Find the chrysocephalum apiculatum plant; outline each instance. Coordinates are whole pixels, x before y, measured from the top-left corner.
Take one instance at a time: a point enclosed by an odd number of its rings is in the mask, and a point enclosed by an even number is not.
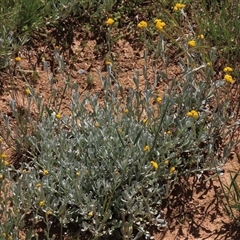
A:
[[[48,227],[45,234],[50,237],[50,226],[58,222],[63,233],[72,224],[82,232],[90,233],[95,239],[106,236],[122,239],[131,239],[143,235],[147,238],[153,238],[148,230],[150,226],[165,226],[166,224],[160,210],[162,200],[168,197],[174,185],[181,175],[196,173],[200,174],[203,170],[214,170],[226,161],[231,146],[226,144],[223,154],[218,147],[218,140],[229,133],[224,130],[229,117],[225,110],[227,102],[220,103],[210,111],[207,106],[218,96],[218,85],[225,84],[228,88],[228,83],[223,80],[210,84],[204,80],[197,82],[195,71],[184,73],[181,79],[174,80],[163,96],[158,96],[153,89],[145,87],[144,92],[137,89],[130,89],[127,95],[123,94],[123,88],[117,83],[113,85],[105,83],[112,81],[110,73],[107,77],[100,76],[104,86],[104,95],[101,99],[96,95],[91,96],[87,94],[81,101],[77,85],[73,86],[73,92],[71,104],[71,115],[66,115],[58,113],[47,114],[37,123],[33,134],[27,137],[29,162],[22,162],[20,168],[16,169],[4,163],[6,156],[2,154],[3,169],[9,168],[9,173],[2,171],[2,176],[15,179],[11,181],[10,188],[14,196],[11,200],[12,206],[20,212],[23,220],[26,215],[31,213],[35,222],[44,221]],[[135,80],[137,85],[139,81],[136,75]],[[100,99],[104,104],[99,104]]]

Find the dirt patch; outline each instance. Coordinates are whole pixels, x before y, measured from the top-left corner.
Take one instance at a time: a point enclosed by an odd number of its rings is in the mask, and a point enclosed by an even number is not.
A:
[[[198,180],[197,176],[193,176],[186,179],[177,185],[169,199],[165,203],[163,211],[169,224],[167,228],[160,231],[160,233],[156,234],[156,239],[158,240],[162,239],[167,240],[173,239],[178,240],[206,239],[239,239],[240,235],[240,229],[229,217],[226,213],[223,207],[223,196],[222,189],[220,185],[218,177],[213,173],[207,173],[202,175],[200,179]],[[229,160],[223,167],[223,174],[219,176],[223,184],[230,185],[230,171],[239,172],[239,161],[235,155],[234,158]]]

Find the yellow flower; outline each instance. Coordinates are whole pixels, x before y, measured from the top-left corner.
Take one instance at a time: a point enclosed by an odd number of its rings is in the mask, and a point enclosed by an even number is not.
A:
[[[118,131],[117,129],[118,133],[122,133],[122,129],[118,129]]]
[[[185,115],[189,117],[198,118],[199,117],[199,113],[197,111],[193,110],[190,111]]]
[[[147,28],[147,22],[146,21],[142,21],[138,23],[137,27],[141,29],[143,28]]]
[[[94,125],[97,129],[100,125],[98,123],[95,123]]]
[[[8,164],[10,163],[6,160],[7,156],[5,153],[2,153],[1,155],[2,163],[6,166],[10,165]]]
[[[4,163],[5,166],[8,166],[9,164],[9,162],[5,160]]]
[[[108,25],[109,26],[113,24],[114,22],[115,21],[111,18],[108,18],[106,22],[105,21],[106,25]]]
[[[44,176],[49,174],[49,171],[45,169],[44,168],[43,173]]]
[[[80,171],[76,172],[76,176],[80,176],[80,172],[78,172]]]
[[[118,175],[120,173],[117,171],[115,171],[115,174]]]
[[[62,119],[60,118],[62,117],[60,113],[58,113],[57,115],[56,113],[56,118],[58,119]]]
[[[196,41],[195,40],[192,40],[188,41],[189,48],[190,47],[195,47],[196,45]]]
[[[145,151],[149,151],[150,149],[151,148],[147,145],[146,145],[143,150]]]
[[[227,68],[226,66],[223,70],[223,72],[232,72],[234,70],[232,68],[227,66]]]
[[[3,176],[0,172],[0,180],[1,178],[2,180]]]
[[[37,183],[36,186],[36,188],[40,188],[41,187],[41,183]]]
[[[170,173],[174,173],[175,171],[175,167],[171,167],[169,171]]]
[[[198,39],[204,39],[204,35],[203,34],[199,34],[201,35],[198,35]]]
[[[168,159],[167,161],[166,159],[164,162],[164,165],[168,165],[169,163]]]
[[[177,3],[176,5],[175,3],[174,10],[175,11],[177,11],[183,9],[186,5],[185,4]]]
[[[169,129],[166,133],[166,134],[170,135],[171,133],[171,131]]]
[[[211,67],[212,65],[212,63],[211,62],[207,62],[207,66]]]
[[[93,215],[93,211],[92,211],[88,213],[88,217],[92,217]]]
[[[39,204],[40,207],[43,207],[45,205],[45,201],[40,201]]]
[[[51,215],[51,211],[47,210],[49,211],[45,211],[47,212],[45,213],[47,217],[48,216]]]
[[[224,80],[227,82],[232,83],[230,84],[234,83],[234,81],[231,75],[227,74],[224,76]]]
[[[193,118],[198,118],[199,117],[199,113],[197,111],[193,110],[192,109]]]
[[[31,94],[31,92],[29,88],[26,88],[25,91],[26,94],[29,95]]]
[[[130,112],[128,111],[130,110],[126,109],[123,111],[127,114]]]
[[[157,97],[156,101],[159,103],[163,102],[162,101],[162,98],[161,97]]]
[[[109,66],[110,65],[112,65],[111,61],[106,61],[105,64]]]
[[[157,19],[153,22],[155,22],[156,26],[157,29],[161,31],[162,31],[164,26],[166,25],[165,22],[164,23],[161,19]]]
[[[8,156],[4,153],[1,154],[1,159],[6,159],[7,157]]]
[[[150,161],[150,164],[155,168],[153,169],[158,169],[158,163],[157,163],[154,161]]]
[[[15,58],[16,63],[17,62],[20,62],[21,60],[21,56],[20,58],[19,56]]]
[[[162,21],[161,19],[155,19],[154,22],[155,24],[159,22],[163,22]]]
[[[148,119],[146,117],[143,121],[144,124],[147,124],[148,123]]]

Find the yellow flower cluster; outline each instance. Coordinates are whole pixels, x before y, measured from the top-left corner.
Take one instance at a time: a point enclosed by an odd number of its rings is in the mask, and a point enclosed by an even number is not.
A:
[[[105,21],[106,25],[111,26],[114,22],[114,20],[112,18],[108,18],[106,22]]]
[[[88,217],[90,217],[90,218],[94,215],[93,211],[92,211],[88,213]]]
[[[9,164],[9,163],[6,159],[4,162],[5,167],[6,166],[10,165]]]
[[[49,171],[45,169],[44,168],[43,173],[44,176],[49,174]]]
[[[157,97],[156,101],[158,102],[156,103],[161,103],[162,102],[162,98],[161,97]]]
[[[174,173],[175,171],[175,167],[171,167],[169,171],[170,173]]]
[[[30,89],[28,88],[25,89],[25,94],[28,95],[32,94],[31,93]]]
[[[146,145],[143,150],[145,151],[149,151],[150,149],[151,148],[147,145]]]
[[[142,21],[138,23],[137,27],[140,29],[147,28],[147,22],[146,21]]]
[[[20,62],[21,60],[21,56],[20,58],[19,56],[15,58],[16,63],[17,62]]]
[[[203,34],[199,34],[201,35],[198,35],[198,39],[204,39],[204,35]]]
[[[47,217],[48,216],[51,215],[51,211],[47,210],[49,211],[45,211],[47,212],[45,213]]]
[[[148,118],[144,118],[146,119],[143,119],[143,122],[146,126],[148,122]]]
[[[196,45],[196,41],[195,40],[192,40],[188,41],[188,46],[191,47],[195,47]]]
[[[110,65],[112,65],[111,61],[106,61],[105,64],[109,66]]]
[[[223,70],[223,72],[227,74],[224,75],[224,80],[229,83],[233,84],[234,82],[234,81],[232,77],[229,73],[230,72],[234,71],[233,70],[232,68],[227,66],[227,68],[226,66]]]
[[[7,155],[4,153],[1,154],[1,159],[3,159],[3,160],[7,158]]]
[[[24,174],[31,172],[27,169],[23,169],[23,173],[26,173]]]
[[[166,159],[164,162],[164,165],[168,165],[169,163],[170,162]]]
[[[6,166],[10,165],[8,164],[10,163],[6,160],[7,156],[5,153],[2,153],[0,157],[2,161],[2,163]]]
[[[43,207],[45,205],[45,201],[40,201],[39,204],[40,207]]]
[[[2,233],[2,235],[4,238],[5,239],[9,240],[13,240],[12,236],[10,236],[12,235],[8,236],[8,239],[7,237],[6,239],[7,235],[6,233]]]
[[[153,168],[157,170],[158,168],[158,163],[154,161],[150,161],[150,163],[153,167]]]
[[[224,80],[227,82],[232,84],[233,82],[234,84],[234,81],[231,75],[229,74],[225,74],[224,76]]]
[[[193,110],[190,111],[185,115],[189,117],[198,118],[199,117],[199,113],[197,111]]]
[[[232,72],[234,70],[232,68],[227,66],[227,68],[226,66],[223,70],[223,72],[227,73],[228,72]]]
[[[163,27],[166,25],[165,22],[164,23],[161,19],[157,19],[153,22],[156,24],[156,28],[161,31],[163,31]]]
[[[58,119],[62,119],[60,118],[62,117],[60,113],[58,113],[57,115],[56,113],[56,118]]]
[[[173,11],[178,11],[184,8],[186,5],[181,3],[177,3],[177,5],[176,3],[173,9],[175,10]]]

